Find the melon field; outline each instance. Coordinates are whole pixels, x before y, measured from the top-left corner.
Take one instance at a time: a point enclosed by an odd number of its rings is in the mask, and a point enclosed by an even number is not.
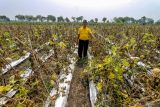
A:
[[[77,23],[2,23],[0,26],[0,107],[75,107],[160,107],[160,25],[123,25],[119,24],[89,23],[93,36],[89,42],[88,58],[87,63],[83,63],[82,65],[77,65],[78,53],[77,33],[81,24]]]

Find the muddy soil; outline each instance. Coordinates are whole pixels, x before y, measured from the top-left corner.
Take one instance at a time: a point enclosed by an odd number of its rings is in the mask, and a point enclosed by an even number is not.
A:
[[[81,79],[80,77],[80,73],[84,68],[85,67],[75,66],[75,71],[74,71],[72,80],[69,94],[68,99],[68,103],[66,107],[91,107],[91,104],[89,98],[89,90],[88,86],[84,85],[84,84]]]

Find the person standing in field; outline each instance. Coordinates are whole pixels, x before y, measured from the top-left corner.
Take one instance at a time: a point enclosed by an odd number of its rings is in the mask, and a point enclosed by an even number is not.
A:
[[[78,50],[79,62],[82,58],[86,59],[84,58],[88,58],[87,53],[89,42],[89,41],[92,36],[91,29],[86,25],[88,25],[87,20],[83,20],[83,26],[80,27],[78,31],[78,40],[77,38],[78,46]]]

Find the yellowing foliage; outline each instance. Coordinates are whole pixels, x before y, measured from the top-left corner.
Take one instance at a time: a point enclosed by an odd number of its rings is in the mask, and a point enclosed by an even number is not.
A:
[[[114,79],[115,77],[114,73],[110,72],[109,76],[107,77],[110,79]]]
[[[102,90],[102,88],[103,86],[101,82],[98,82],[97,85],[97,89],[100,93]]]
[[[61,42],[57,44],[61,47],[59,48],[65,49],[66,47],[65,43],[64,42]]]
[[[156,77],[160,77],[160,69],[159,68],[155,68],[151,71],[153,72],[153,76]]]
[[[4,86],[0,86],[0,93],[3,93],[8,91],[11,90],[12,86],[11,85],[8,85]]]

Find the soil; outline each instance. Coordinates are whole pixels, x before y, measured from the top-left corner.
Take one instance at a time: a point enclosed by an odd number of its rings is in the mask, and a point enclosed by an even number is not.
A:
[[[75,66],[75,70],[73,74],[72,82],[71,83],[70,90],[68,98],[68,102],[67,100],[68,103],[66,107],[91,107],[91,104],[89,98],[90,100],[89,95],[89,91],[88,86],[84,85],[82,81],[80,75],[80,73],[84,68],[85,67]]]

